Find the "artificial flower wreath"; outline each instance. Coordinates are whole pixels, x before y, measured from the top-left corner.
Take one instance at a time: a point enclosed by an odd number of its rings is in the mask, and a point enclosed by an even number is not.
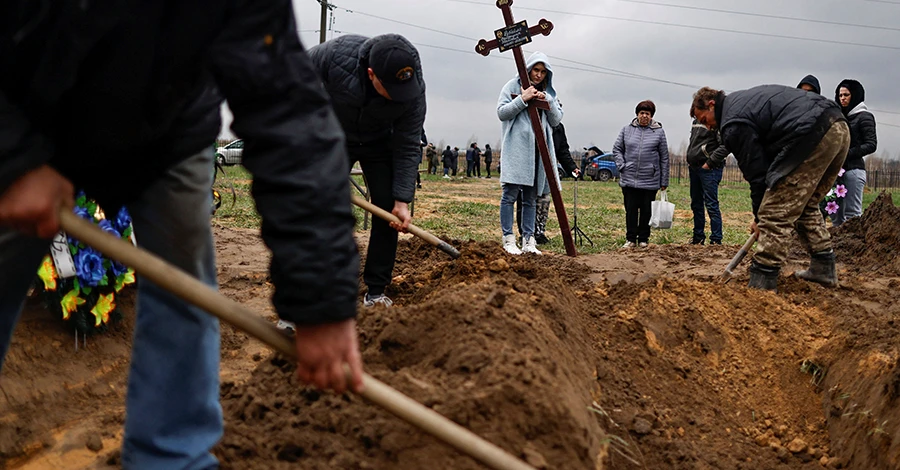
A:
[[[110,323],[122,318],[115,302],[117,294],[126,286],[135,283],[135,275],[132,269],[105,257],[93,248],[61,232],[53,241],[50,252],[44,258],[38,271],[38,281],[35,288],[49,310],[74,326],[78,333],[89,334],[105,331]],[[107,218],[96,202],[86,197],[82,191],[76,197],[74,212],[79,216],[96,224],[104,231],[115,236],[134,242],[131,218],[124,206],[112,220]]]

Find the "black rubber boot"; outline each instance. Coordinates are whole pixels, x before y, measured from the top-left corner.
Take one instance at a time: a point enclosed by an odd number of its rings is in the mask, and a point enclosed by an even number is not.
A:
[[[777,282],[780,270],[780,268],[767,266],[760,264],[755,261],[753,261],[749,269],[750,276],[748,284],[748,287],[762,290],[777,291]]]
[[[838,282],[835,264],[835,253],[831,250],[812,254],[810,264],[808,269],[794,272],[796,277],[828,287],[838,287]]]

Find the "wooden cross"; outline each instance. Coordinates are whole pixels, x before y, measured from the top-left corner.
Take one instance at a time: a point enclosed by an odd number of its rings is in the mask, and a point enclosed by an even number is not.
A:
[[[549,35],[553,28],[553,24],[545,19],[541,19],[538,24],[529,28],[524,20],[516,24],[513,18],[511,7],[514,0],[496,0],[496,6],[502,11],[506,27],[495,32],[495,39],[489,41],[481,39],[474,49],[481,55],[488,56],[493,49],[499,49],[501,53],[512,49],[517,67],[520,80],[524,89],[530,83],[521,46],[531,42],[531,37],[538,34]],[[539,114],[538,109],[549,110],[549,104],[545,101],[534,98],[528,101],[528,111],[548,182],[551,190],[552,197],[567,255],[575,257],[577,254],[562,199],[551,162],[546,138]]]

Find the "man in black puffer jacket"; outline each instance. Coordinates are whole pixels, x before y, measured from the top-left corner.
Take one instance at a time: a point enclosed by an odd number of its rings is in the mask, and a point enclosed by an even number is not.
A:
[[[865,103],[865,91],[862,85],[857,80],[845,79],[838,86],[835,91],[835,100],[840,106],[849,123],[851,139],[850,148],[843,166],[845,171],[840,180],[848,191],[843,199],[838,199],[838,210],[831,216],[834,225],[839,226],[848,219],[860,216],[862,212],[862,200],[863,192],[867,179],[864,157],[874,153],[877,148],[876,122],[874,116],[869,112]]]
[[[360,162],[372,202],[377,206],[394,214],[403,223],[395,225],[374,217],[365,265],[364,280],[368,288],[364,301],[365,306],[383,305],[390,306],[393,302],[383,294],[386,287],[391,282],[399,231],[406,231],[411,219],[408,204],[413,200],[421,150],[419,144],[426,113],[425,84],[418,52],[410,42],[400,35],[387,34],[371,38],[349,34],[311,48],[309,53],[331,98],[336,113],[345,133],[351,162]]]
[[[272,252],[273,304],[280,317],[297,323],[298,377],[322,388],[347,389],[342,366],[348,362],[356,377],[354,387],[361,387],[361,368],[355,326],[359,267],[347,181],[348,165],[343,133],[309,59],[297,36],[292,5],[288,0],[246,1],[117,2],[101,0],[70,2],[7,0],[0,2],[0,294],[0,359],[5,353],[28,289],[58,227],[58,211],[73,206],[74,187],[82,188],[110,214],[127,204],[139,245],[212,287],[216,285],[215,248],[208,216],[214,154],[210,147],[221,127],[220,107],[225,95],[235,118],[231,129],[245,141],[243,163],[253,176],[252,192],[261,220],[261,236]],[[219,394],[220,335],[217,319],[140,278],[121,456],[123,468],[158,469],[215,469],[217,461],[209,452],[224,432]]]
[[[831,238],[818,211],[818,203],[834,183],[849,149],[850,135],[846,120],[835,103],[821,96],[799,89],[776,85],[765,85],[728,94],[705,86],[694,95],[693,110],[698,122],[721,133],[724,145],[733,152],[745,179],[750,183],[754,220],[750,231],[759,232],[759,244],[750,269],[749,287],[776,290],[778,274],[787,256],[792,230],[796,229],[799,238],[811,254],[810,269],[796,273],[799,277],[830,286],[836,286],[837,282]]]

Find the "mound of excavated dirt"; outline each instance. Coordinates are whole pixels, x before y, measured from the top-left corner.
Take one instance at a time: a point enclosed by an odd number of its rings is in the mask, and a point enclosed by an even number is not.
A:
[[[568,284],[586,277],[588,269],[559,258],[514,258],[501,254],[497,244],[465,244],[459,261],[433,255],[431,249],[415,243],[402,249],[394,293],[398,303],[414,299],[415,305],[363,311],[358,321],[366,371],[538,467],[567,468],[592,468],[601,451],[602,431],[588,409],[593,379],[588,359],[592,354],[590,318],[578,312],[578,299]],[[289,463],[304,468],[482,468],[475,462],[359,399],[324,395],[300,387],[292,375],[292,367],[275,356],[259,366],[246,386],[226,386],[223,395],[227,430],[218,452],[228,468],[278,468]],[[579,274],[567,279],[564,272]],[[420,252],[423,257],[404,256]],[[568,269],[553,269],[564,264]]]
[[[847,267],[858,271],[875,272],[886,275],[900,275],[900,256],[897,256],[897,250],[900,245],[900,208],[895,207],[890,193],[882,192],[860,217],[850,219],[835,230],[833,234],[836,253],[839,261]]]
[[[397,301],[393,309],[362,310],[359,325],[366,371],[539,468],[599,469],[604,468],[818,468],[829,459],[830,448],[820,395],[801,365],[830,337],[833,322],[810,300],[816,297],[786,278],[788,294],[759,293],[740,286],[660,278],[637,284],[620,283],[613,287],[589,282],[590,268],[563,256],[507,256],[496,243],[464,243],[460,260],[454,260],[417,241],[401,243],[392,294]],[[245,384],[225,384],[223,395],[227,431],[216,452],[228,468],[371,468],[376,469],[481,468],[477,463],[355,397],[321,394],[297,384],[291,364],[270,356]]]
[[[363,310],[358,321],[366,371],[541,469],[794,469],[841,468],[886,470],[900,468],[900,324],[896,293],[900,280],[872,270],[843,275],[840,289],[828,289],[783,275],[778,294],[748,290],[739,283],[718,284],[718,274],[738,247],[665,247],[597,254],[573,260],[562,256],[509,256],[495,243],[456,243],[464,255],[456,261],[417,240],[401,242],[392,290],[395,308]],[[224,468],[474,469],[482,466],[356,397],[321,394],[295,382],[290,364],[261,350],[260,344],[226,326],[223,331],[222,394],[227,430],[216,451]],[[127,321],[108,334],[90,338],[88,348],[72,354],[71,335],[44,311],[29,305],[18,328],[0,382],[0,466],[38,470],[61,467],[93,468],[117,464],[121,429],[133,300],[123,298]],[[222,291],[266,316],[271,315],[264,246],[254,232],[218,229],[217,250]],[[85,436],[100,434],[107,455],[85,450]],[[880,251],[887,242],[866,228],[867,246]],[[892,215],[882,199],[870,212]],[[856,258],[872,261],[879,257],[861,249]]]

